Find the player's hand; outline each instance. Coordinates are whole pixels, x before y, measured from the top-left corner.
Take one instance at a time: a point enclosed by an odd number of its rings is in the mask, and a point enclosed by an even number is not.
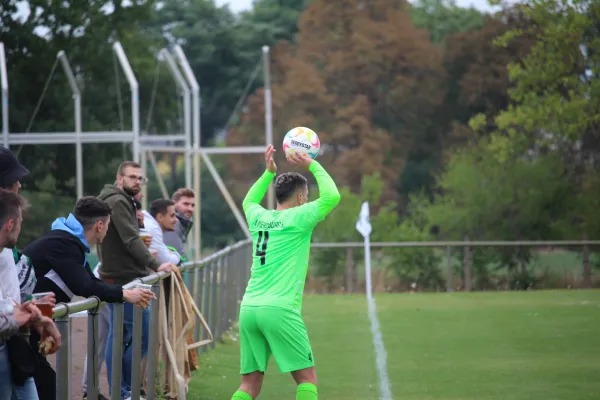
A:
[[[129,289],[123,290],[123,298],[125,302],[138,305],[144,308],[149,305],[150,300],[156,299],[155,295],[152,291],[145,289],[135,288],[137,289]]]
[[[298,152],[294,152],[287,155],[287,160],[292,164],[300,167],[306,170],[308,170],[308,169],[310,165],[313,161],[313,159],[306,155]]]
[[[153,257],[157,257],[158,253],[158,251],[157,250],[154,250],[150,251],[150,253]]]
[[[276,151],[273,145],[269,145],[265,151],[265,157],[266,167],[268,171],[272,173],[276,173],[277,169],[277,167],[274,161],[273,156],[273,155]]]

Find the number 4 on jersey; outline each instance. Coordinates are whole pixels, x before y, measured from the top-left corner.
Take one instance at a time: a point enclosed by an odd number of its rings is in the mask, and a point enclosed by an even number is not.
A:
[[[259,231],[258,234],[258,238],[256,246],[256,251],[255,256],[260,257],[261,265],[265,265],[265,260],[267,247],[269,236],[269,232],[267,231]]]

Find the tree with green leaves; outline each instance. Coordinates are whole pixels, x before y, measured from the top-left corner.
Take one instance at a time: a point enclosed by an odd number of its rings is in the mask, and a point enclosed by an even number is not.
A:
[[[552,154],[530,158],[517,158],[501,161],[497,159],[489,139],[483,139],[475,146],[458,150],[452,155],[446,171],[438,180],[438,193],[430,204],[421,199],[416,205],[422,218],[420,232],[427,232],[427,227],[435,227],[438,231],[437,238],[442,237],[446,240],[504,240],[508,241],[531,240],[555,240],[565,238],[561,223],[572,202],[573,185],[564,175],[566,167],[560,158]],[[531,285],[531,272],[526,268],[533,256],[532,249],[519,246],[501,247],[478,247],[471,249],[472,275],[476,288],[484,289],[497,287],[491,268],[495,268],[502,275],[508,274],[513,281],[520,281],[526,286]],[[464,249],[459,248],[452,251],[456,257],[462,258]],[[460,274],[464,279],[469,279],[464,270],[465,265],[461,263]],[[409,213],[408,221],[412,219]]]
[[[259,48],[263,45],[271,45],[283,40],[284,41],[294,42],[298,30],[297,27],[300,16],[310,0],[255,0],[252,9],[243,13],[239,22],[240,27],[251,34],[247,36],[247,45],[254,47]]]
[[[534,45],[525,57],[508,65],[509,75],[514,87],[510,92],[511,106],[495,115],[495,120],[498,127],[493,143],[500,158],[533,150],[540,152],[557,151],[566,159],[581,167],[586,164],[594,165],[593,156],[600,153],[599,127],[600,123],[600,99],[596,94],[600,92],[600,84],[597,79],[600,60],[600,36],[597,22],[600,15],[600,5],[593,1],[541,0],[532,0],[516,7],[528,22],[527,26],[509,31],[497,40],[498,45],[506,46],[527,35],[536,37]],[[474,128],[480,128],[479,119],[474,119]]]
[[[403,289],[413,288],[417,290],[432,290],[437,291],[445,289],[441,266],[441,258],[438,249],[426,247],[402,247],[404,248],[388,249],[390,267]],[[429,219],[428,210],[430,202],[427,196],[422,192],[411,195],[406,209],[403,218],[387,220],[387,231],[394,241],[413,242],[420,242],[433,241],[437,239]]]
[[[155,17],[147,26],[147,31],[161,40],[164,45],[181,45],[190,63],[192,69],[201,87],[202,104],[201,111],[202,145],[208,145],[225,127],[253,71],[254,67],[261,57],[261,45],[253,48],[246,45],[249,35],[251,38],[254,32],[243,30],[236,16],[226,7],[217,7],[213,0],[171,0],[158,2]],[[262,81],[257,80],[254,88]]]
[[[379,173],[362,177],[360,194],[356,194],[347,188],[341,188],[342,201],[334,213],[315,229],[313,238],[315,242],[360,242],[362,237],[355,228],[361,206],[364,201],[369,202],[372,229],[371,240],[375,242],[410,241],[430,240],[432,236],[429,232],[429,227],[422,211],[417,208],[415,200],[411,218],[402,219],[396,210],[397,204],[384,201],[385,183]],[[391,274],[397,279],[401,287],[408,287],[415,282],[419,289],[439,289],[444,286],[439,267],[440,260],[433,249],[423,248],[401,248],[372,252],[373,274],[378,271],[386,276]],[[314,275],[325,278],[329,290],[334,290],[338,278],[344,270],[345,279],[344,286],[347,292],[356,287],[358,265],[363,266],[364,253],[362,249],[320,248],[313,251]]]
[[[505,46],[527,37],[535,39],[530,51],[518,61],[508,65],[509,75],[513,88],[509,91],[510,105],[505,109],[492,116],[496,127],[491,134],[488,153],[500,163],[510,163],[527,158],[535,160],[551,157],[560,161],[564,168],[548,179],[555,181],[567,181],[571,186],[569,197],[570,203],[562,209],[562,215],[553,218],[561,227],[562,233],[570,239],[600,236],[599,222],[597,210],[598,205],[600,162],[600,84],[598,79],[600,62],[600,4],[591,0],[529,0],[513,8],[512,12],[519,15],[524,24],[507,32],[497,40],[498,45]],[[478,115],[471,120],[470,125],[476,132],[485,129],[490,116]],[[588,267],[584,272],[586,284],[590,285],[590,272]]]
[[[143,32],[144,25],[153,17],[153,1],[104,1],[22,2],[11,0],[4,2],[0,12],[0,39],[5,45],[10,86],[9,116],[11,133],[74,131],[73,105],[67,80],[57,60],[57,52],[65,50],[74,71],[82,96],[82,123],[84,131],[131,130],[129,88],[112,49],[114,41],[120,41],[128,57],[140,86],[141,120],[145,122],[151,96],[156,60],[157,43]],[[12,146],[21,161],[32,172],[24,181],[24,192],[37,211],[32,210],[26,217],[22,242],[48,229],[51,220],[69,210],[75,202],[75,145]],[[114,181],[117,165],[126,158],[131,158],[130,144],[85,144],[83,150],[85,193],[95,195],[105,183]],[[161,126],[157,119],[176,121],[172,81],[169,85],[170,92],[163,92],[167,87],[164,82],[158,86],[157,107],[153,122],[159,132],[164,132],[164,122]],[[26,13],[17,14],[19,2]],[[53,198],[59,198],[60,210]]]
[[[473,7],[465,8],[458,6],[455,0],[418,0],[411,4],[411,14],[414,25],[420,28],[426,28],[429,32],[431,41],[435,43],[440,43],[449,35],[460,32],[466,32],[483,26],[485,22],[483,13]]]

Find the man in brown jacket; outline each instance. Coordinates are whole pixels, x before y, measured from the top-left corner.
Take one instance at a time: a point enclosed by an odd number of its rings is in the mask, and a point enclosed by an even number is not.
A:
[[[123,285],[137,278],[146,277],[151,271],[162,271],[169,272],[177,266],[169,263],[161,264],[150,253],[139,235],[139,229],[134,198],[140,191],[142,186],[146,181],[141,172],[141,167],[137,162],[127,161],[119,166],[115,185],[106,185],[98,197],[108,203],[112,209],[112,219],[103,242],[99,250],[100,259],[102,263],[99,272],[100,277],[108,283]],[[123,352],[121,395],[123,399],[131,397],[131,386],[132,350],[130,345],[133,329],[133,304],[124,304],[123,340]],[[111,385],[112,369],[113,315],[114,309],[113,305],[109,303],[110,319],[110,326],[106,346],[106,363],[109,385]],[[143,314],[142,337],[142,357],[146,356],[148,348],[149,308],[145,308]]]

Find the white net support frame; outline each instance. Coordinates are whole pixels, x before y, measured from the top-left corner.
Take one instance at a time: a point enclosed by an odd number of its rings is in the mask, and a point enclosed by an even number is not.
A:
[[[23,145],[74,144],[76,155],[76,190],[77,198],[82,197],[84,192],[84,175],[82,149],[84,144],[121,143],[132,143],[132,160],[141,163],[146,173],[147,159],[148,155],[154,160],[153,152],[178,153],[185,155],[185,183],[187,187],[192,187],[195,193],[195,204],[194,227],[188,247],[193,247],[195,258],[200,257],[201,243],[200,239],[201,213],[200,195],[201,191],[201,161],[203,160],[246,237],[250,238],[245,220],[210,158],[210,154],[251,154],[262,153],[266,145],[272,143],[272,113],[269,60],[270,49],[267,45],[262,47],[262,53],[265,88],[265,146],[207,147],[201,147],[201,130],[200,117],[201,105],[200,86],[184,52],[179,45],[161,49],[157,56],[157,62],[166,62],[169,70],[183,98],[183,133],[172,135],[152,135],[140,131],[139,85],[126,53],[119,41],[115,42],[112,47],[129,85],[131,94],[131,130],[115,131],[83,131],[81,103],[82,94],[65,51],[59,51],[57,57],[68,80],[72,93],[74,104],[74,132],[44,132],[28,133],[9,132],[9,89],[5,49],[4,44],[0,41],[0,82],[2,105],[2,144],[6,147]],[[274,194],[271,186],[268,197],[268,208],[274,208]],[[165,145],[165,142],[183,142],[183,145]],[[144,207],[147,206],[147,196],[144,196]],[[161,179],[156,170],[156,176]]]

